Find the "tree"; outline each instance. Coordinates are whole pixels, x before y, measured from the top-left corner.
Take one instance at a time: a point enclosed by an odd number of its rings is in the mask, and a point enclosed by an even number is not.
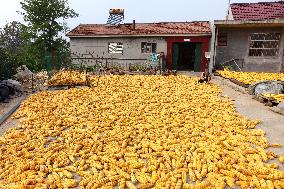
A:
[[[68,47],[68,42],[62,36],[62,34],[67,32],[68,28],[66,22],[67,19],[77,17],[78,15],[74,10],[69,7],[67,0],[23,0],[21,3],[22,8],[24,11],[20,13],[23,15],[24,19],[27,23],[29,28],[29,33],[31,34],[31,38],[35,47],[34,50],[36,50],[41,57],[41,62],[45,60],[43,58],[47,51],[50,55],[52,60],[59,58],[53,58],[62,52],[59,52],[64,48]]]
[[[7,24],[1,29],[0,30],[0,43],[1,47],[12,52],[18,51],[20,47],[21,47],[27,44],[28,42],[28,40],[25,35],[26,35],[26,33],[27,27],[19,22],[15,21],[12,22]]]
[[[0,48],[0,80],[8,79],[10,77],[14,74],[15,74],[15,70],[16,71],[14,63],[10,60],[6,51],[1,47]]]
[[[22,24],[18,22],[14,21],[12,22],[7,24],[2,28],[0,30],[0,79],[4,79],[11,78],[16,72],[16,68],[22,65],[27,63],[26,53],[24,53],[25,47],[30,43],[29,40],[26,35],[26,30],[27,28]]]

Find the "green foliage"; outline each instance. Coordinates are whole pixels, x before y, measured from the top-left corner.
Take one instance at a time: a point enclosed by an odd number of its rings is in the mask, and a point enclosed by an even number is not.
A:
[[[224,70],[225,69],[229,70],[234,71],[234,66],[232,65],[226,65],[228,66],[224,66]]]
[[[133,65],[135,66],[130,66],[129,69],[131,71],[143,71],[143,72],[147,71],[147,68],[145,66],[139,65]]]
[[[9,78],[16,73],[17,63],[12,59],[11,58],[5,49],[1,48],[0,49],[0,80],[8,79]]]
[[[16,68],[22,65],[26,65],[26,66],[33,71],[38,71],[44,69],[41,59],[43,59],[38,47],[37,43],[33,43],[28,32],[28,28],[24,25],[18,22],[13,21],[13,22],[6,24],[0,31],[0,36],[1,56],[0,60],[1,64],[0,75],[1,75],[1,79],[5,79],[10,78],[16,73]]]
[[[25,32],[27,28],[22,24],[14,21],[5,25],[1,30],[0,28],[0,79],[4,79],[11,78],[16,72],[16,68],[24,64],[25,64],[26,57],[25,59],[25,53],[23,53],[24,47],[28,45],[29,41],[25,36]]]
[[[29,50],[35,52],[33,59],[38,61],[33,63],[33,69],[36,70],[44,68],[49,70],[52,69],[59,69],[66,66],[68,64],[70,64],[70,50],[69,43],[61,36],[69,30],[65,21],[65,20],[69,18],[73,18],[79,16],[74,10],[69,7],[67,0],[22,0],[21,5],[23,10],[22,14],[25,20],[28,24],[29,32],[33,43]]]
[[[6,24],[0,31],[0,43],[2,47],[10,51],[10,52],[14,52],[19,51],[19,47],[23,46],[23,45],[27,44],[28,41],[25,35],[25,31],[27,30],[27,27],[19,22],[13,21],[13,22]]]
[[[56,47],[56,44],[61,41],[60,34],[67,32],[68,28],[67,28],[65,20],[69,18],[73,18],[79,16],[76,12],[68,6],[68,1],[66,0],[23,0],[21,3],[22,9],[25,11],[21,13],[24,17],[24,20],[27,22],[31,33],[34,40],[44,44],[51,51],[54,46]]]
[[[27,25],[24,25],[18,22],[12,22],[8,24],[2,29],[0,29],[0,79],[9,78],[16,73],[16,68],[22,65],[25,65],[34,72],[46,69],[59,69],[62,67],[66,67],[71,63],[70,56],[70,46],[67,40],[62,37],[67,31],[68,29],[65,19],[77,17],[78,15],[75,11],[68,6],[68,0],[21,0],[21,4],[23,11],[21,13]]]

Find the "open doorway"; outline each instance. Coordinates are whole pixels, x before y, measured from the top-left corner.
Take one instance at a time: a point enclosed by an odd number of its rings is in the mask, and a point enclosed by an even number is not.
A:
[[[202,49],[202,44],[200,43],[183,42],[173,43],[173,69],[176,70],[182,70],[199,72],[201,69]]]

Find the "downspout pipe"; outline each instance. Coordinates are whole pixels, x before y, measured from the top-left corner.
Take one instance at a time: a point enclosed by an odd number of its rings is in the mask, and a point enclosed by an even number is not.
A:
[[[212,49],[213,49],[211,57],[212,57],[210,61],[210,73],[212,73],[214,68],[215,68],[216,62],[217,46],[218,32],[218,28],[214,23],[213,30],[213,42]]]

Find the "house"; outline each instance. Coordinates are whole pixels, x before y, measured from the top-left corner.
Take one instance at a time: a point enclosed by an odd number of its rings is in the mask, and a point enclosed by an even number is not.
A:
[[[211,56],[210,68],[214,67],[218,69],[221,66],[231,66],[236,63],[242,71],[273,72],[277,72],[284,71],[283,54],[284,48],[284,2],[280,1],[280,2],[245,3],[235,3],[230,5],[227,13],[226,20],[218,20],[214,22],[214,28],[212,44]]]
[[[205,55],[209,50],[209,46],[211,35],[210,23],[208,21],[188,22],[172,22],[150,23],[136,23],[134,20],[133,23],[127,24],[121,22],[117,23],[116,20],[123,19],[124,15],[120,17],[116,8],[114,12],[112,8],[110,16],[107,24],[81,24],[66,35],[70,38],[71,49],[73,56],[73,60],[89,60],[86,62],[90,65],[95,64],[97,59],[102,59],[110,65],[133,65],[144,66],[147,64],[150,54],[155,53],[163,53],[165,56],[167,68],[177,70],[186,70],[203,71],[208,64]]]

